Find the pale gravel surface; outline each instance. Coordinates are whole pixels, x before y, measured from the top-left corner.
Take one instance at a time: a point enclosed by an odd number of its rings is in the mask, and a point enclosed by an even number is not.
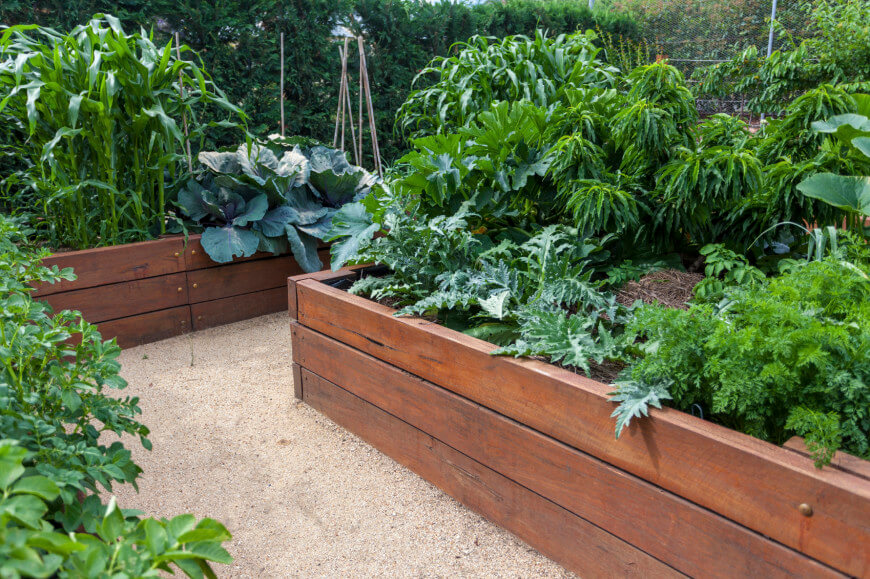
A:
[[[496,527],[314,410],[293,400],[290,366],[290,338],[287,314],[277,314],[125,350],[121,356],[122,374],[131,384],[123,394],[141,397],[142,421],[151,428],[152,453],[127,440],[135,461],[143,467],[139,495],[130,487],[115,490],[122,507],[142,509],[149,516],[169,517],[186,512],[215,518],[225,523],[235,537],[228,547],[236,562],[231,566],[217,566],[220,577],[532,577],[569,577],[573,576],[503,529]]]

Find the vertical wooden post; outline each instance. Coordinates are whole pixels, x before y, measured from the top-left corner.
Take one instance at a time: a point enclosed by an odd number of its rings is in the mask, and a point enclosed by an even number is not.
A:
[[[358,133],[359,139],[358,143],[359,157],[359,163],[360,167],[364,161],[363,146],[363,81],[363,61],[362,59],[363,55],[361,47],[362,37],[357,37],[360,48],[359,53],[360,64],[359,69],[359,90],[358,113]]]
[[[348,38],[345,36],[344,43],[344,50],[340,48],[340,52],[342,61],[342,80],[339,97],[340,101],[341,119],[341,138],[340,149],[344,152],[345,134],[345,122],[346,118],[345,109],[346,104],[345,94],[344,94],[347,89],[348,80],[347,77],[347,64]]]
[[[189,137],[189,132],[186,111],[183,107],[182,114],[183,128],[185,139],[185,144],[189,169],[192,173],[192,160]],[[176,30],[175,34],[176,50],[177,60],[181,61],[180,44],[180,35]],[[181,70],[179,70],[179,86],[180,96],[183,102],[185,98],[185,93],[183,85],[183,78]]]
[[[360,165],[360,153],[358,153],[356,135],[354,125],[354,119],[352,113],[352,105],[349,92],[349,75],[345,85],[345,95],[349,122],[351,133],[351,143],[353,154],[355,165]],[[345,58],[347,58],[348,54],[346,50],[345,54]]]
[[[285,135],[285,120],[284,97],[284,63],[285,59],[284,46],[284,32],[280,32],[280,61],[281,59],[280,68],[280,111],[281,133],[282,139]]]
[[[369,124],[371,133],[373,153],[375,157],[375,167],[379,176],[383,175],[377,137],[373,106],[371,96],[369,80],[367,69],[367,64],[364,51],[363,39],[360,36],[358,40],[359,43],[363,70],[363,85],[365,89],[369,119]]]

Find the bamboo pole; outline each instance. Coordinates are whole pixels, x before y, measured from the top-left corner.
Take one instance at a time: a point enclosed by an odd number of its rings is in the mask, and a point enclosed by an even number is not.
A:
[[[344,151],[345,139],[345,127],[346,117],[345,108],[346,104],[345,93],[347,89],[348,80],[347,77],[347,59],[348,43],[349,39],[345,36],[344,43],[344,50],[339,48],[342,60],[342,80],[339,98],[341,102],[341,140],[340,147],[341,151]]]
[[[343,100],[342,96],[343,92],[343,87],[345,80],[345,76],[343,72],[340,78],[340,88],[338,98],[338,105],[336,115],[336,120],[333,144],[333,148],[338,148],[338,143],[339,127],[341,120],[341,115]],[[339,52],[343,62],[343,58],[341,48],[339,46]]]
[[[361,56],[363,67],[363,77],[364,81],[363,85],[365,89],[372,142],[372,146],[375,157],[375,167],[380,177],[383,177],[380,155],[377,138],[376,127],[374,115],[374,111],[371,96],[369,78],[367,68],[367,62],[365,56],[364,50],[361,50]],[[359,42],[361,47],[364,46],[360,37]]]
[[[183,107],[182,115],[183,127],[189,171],[193,172],[192,163],[192,158],[190,145],[188,124],[187,120],[186,111]],[[177,60],[181,61],[180,44],[180,37],[178,31],[175,32],[176,52]],[[179,89],[182,102],[185,98],[185,93],[183,85],[183,78],[181,70],[179,70]]]
[[[280,61],[281,59],[280,68],[280,111],[281,133],[281,138],[285,137],[285,125],[284,80],[285,53],[284,50],[284,32],[281,32],[280,37]]]
[[[359,48],[359,56],[360,60],[359,73],[359,89],[358,112],[358,133],[359,139],[358,143],[359,157],[359,163],[360,167],[364,161],[363,154],[363,82],[363,62],[362,57],[363,53],[362,48],[362,36],[357,37]]]
[[[347,79],[345,90],[345,94],[347,105],[348,116],[351,133],[351,142],[354,160],[355,164],[359,166],[360,164],[360,157],[361,151],[358,151],[357,146],[356,134],[354,126],[354,119],[352,113],[352,105],[349,90],[349,78]],[[346,53],[345,57],[349,56]]]

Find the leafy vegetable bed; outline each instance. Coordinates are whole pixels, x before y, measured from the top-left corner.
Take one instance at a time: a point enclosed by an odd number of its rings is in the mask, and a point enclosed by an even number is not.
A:
[[[337,274],[321,273],[291,278],[289,292],[297,395],[465,503],[518,534],[535,547],[582,574],[624,573],[631,568],[659,574],[779,576],[788,575],[835,576],[842,574],[865,576],[869,571],[870,476],[865,463],[839,459],[820,471],[805,453],[773,445],[672,409],[652,410],[650,419],[630,424],[618,439],[613,438],[611,387],[541,361],[490,356],[494,345],[419,318],[394,317],[394,310],[330,286],[356,275],[345,269]],[[546,505],[529,506],[542,496]]]
[[[48,266],[71,267],[79,274],[76,280],[40,286],[35,295],[45,300],[57,311],[64,309],[79,310],[97,326],[105,339],[117,338],[122,347],[142,344],[189,332],[284,310],[287,305],[284,284],[288,276],[301,273],[302,269],[291,255],[276,256],[263,252],[225,264],[216,263],[207,256],[196,234],[186,242],[181,236],[151,241],[58,254],[44,260]],[[326,249],[320,249],[321,257],[325,257]]]

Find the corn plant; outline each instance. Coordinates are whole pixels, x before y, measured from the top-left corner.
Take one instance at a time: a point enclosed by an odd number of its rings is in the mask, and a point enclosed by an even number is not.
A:
[[[518,35],[499,39],[475,36],[465,43],[457,43],[450,49],[456,56],[436,58],[415,77],[415,82],[430,75],[435,75],[435,84],[424,89],[413,91],[397,113],[397,127],[415,137],[454,130],[471,122],[494,101],[526,99],[541,107],[547,107],[558,100],[557,96],[565,85],[610,87],[618,70],[596,59],[600,50],[592,43],[597,37],[593,31],[549,38],[539,29],[534,38]]]
[[[100,15],[65,35],[48,28],[26,25],[7,28],[0,38],[0,110],[4,123],[19,127],[25,140],[5,145],[27,160],[29,167],[18,177],[28,186],[5,204],[37,214],[40,235],[55,245],[82,248],[145,239],[166,231],[167,203],[173,185],[186,170],[184,130],[189,128],[189,138],[195,147],[203,142],[205,126],[197,122],[197,113],[206,105],[215,105],[243,120],[244,114],[230,103],[195,62],[177,58],[171,42],[160,49],[144,31],[128,36],[114,16]],[[185,45],[180,52],[191,52]],[[233,125],[228,121],[214,124]]]

